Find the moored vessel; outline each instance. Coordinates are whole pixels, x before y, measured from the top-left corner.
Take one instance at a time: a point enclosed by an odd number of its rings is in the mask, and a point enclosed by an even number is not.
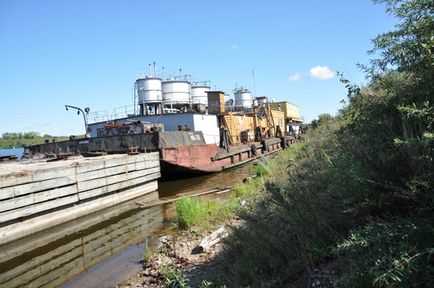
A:
[[[184,77],[163,80],[155,75],[138,78],[135,82],[135,94],[137,101],[132,111],[125,109],[123,115],[113,113],[114,117],[108,117],[108,112],[87,114],[86,137],[72,138],[68,141],[49,143],[29,147],[28,151],[32,154],[42,153],[56,158],[79,154],[86,156],[120,153],[159,152],[162,172],[163,176],[175,177],[222,171],[224,169],[239,165],[282,149],[299,139],[299,127],[302,122],[297,106],[288,102],[269,103],[267,96],[254,97],[249,89],[240,87],[234,91],[235,101],[229,99],[223,91],[211,91],[210,86],[191,83]]]

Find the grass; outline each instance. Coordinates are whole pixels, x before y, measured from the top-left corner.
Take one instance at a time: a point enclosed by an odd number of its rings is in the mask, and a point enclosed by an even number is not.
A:
[[[220,223],[230,219],[234,217],[236,211],[240,206],[236,198],[232,198],[228,201],[223,203],[215,200],[206,200],[202,198],[183,197],[175,202],[175,210],[177,214],[175,222],[177,228],[183,230],[189,229],[193,227],[199,232],[211,229]]]
[[[241,183],[232,189],[229,201],[223,202],[215,200],[206,200],[202,198],[183,197],[179,200],[175,202],[175,210],[177,214],[175,222],[177,228],[182,230],[189,229],[193,227],[199,231],[209,230],[223,222],[233,218],[236,214],[241,206],[240,202],[244,200],[251,203],[256,197],[260,197],[261,193],[265,191],[265,185],[271,181],[278,182],[284,179],[283,174],[286,173],[288,164],[295,154],[302,146],[302,144],[295,144],[286,150],[282,151],[272,158],[264,158],[260,164],[255,168],[257,177],[244,183]]]
[[[186,288],[190,287],[189,282],[187,278],[181,269],[176,267],[172,265],[168,265],[168,266],[163,267],[162,272],[164,276],[165,280],[166,287],[173,288]]]

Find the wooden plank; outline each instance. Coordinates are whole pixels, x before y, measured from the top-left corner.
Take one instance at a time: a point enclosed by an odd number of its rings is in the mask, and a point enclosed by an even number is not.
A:
[[[0,188],[25,184],[31,182],[42,181],[67,176],[74,175],[77,167],[83,172],[86,172],[86,169],[94,170],[94,166],[106,162],[105,167],[110,167],[120,165],[119,163],[125,163],[125,159],[129,163],[142,161],[147,162],[158,161],[159,157],[157,152],[134,155],[109,155],[96,158],[84,158],[53,162],[49,162],[21,163],[21,162],[2,165],[2,169],[0,171]]]
[[[133,186],[150,181],[159,177],[160,173],[156,173],[148,175],[145,176],[132,179],[129,179],[125,181],[112,184],[100,187],[95,189],[87,190],[83,192],[79,192],[78,196],[80,200],[82,200],[98,196],[105,194],[110,193]]]
[[[118,166],[125,166],[129,164],[133,164],[141,162],[155,161],[159,161],[158,153],[145,153],[147,154],[129,155],[116,155],[120,157],[113,158],[109,158],[99,157],[100,159],[96,158],[92,158],[96,160],[94,161],[84,162],[80,162],[77,168],[77,173],[81,174],[90,172],[96,169],[105,169]]]
[[[23,222],[4,227],[0,227],[0,246],[4,244],[36,232],[62,223],[75,218],[92,213],[97,211],[129,200],[157,190],[158,184],[155,177],[155,180],[133,188],[112,195],[108,195],[97,200],[84,203],[58,211],[36,217],[36,218],[27,220]],[[153,193],[151,195],[157,195],[159,194]]]
[[[21,197],[15,198],[11,198],[6,200],[0,201],[0,212],[5,212],[3,211],[11,210],[26,206],[50,200],[69,195],[77,193],[77,189],[76,185],[71,185],[65,187],[43,191],[42,192],[29,194]]]
[[[78,202],[78,196],[76,195],[72,195],[60,198],[45,202],[35,204],[31,206],[24,207],[0,213],[0,223],[6,222],[15,219],[22,217],[29,216],[37,213],[73,203]]]
[[[25,165],[21,165],[19,170],[13,171],[7,174],[4,174],[0,176],[0,193],[6,187],[21,185],[28,183],[64,177],[66,176],[74,175],[75,171],[75,167],[67,166],[62,166],[60,170],[59,167],[47,168],[41,167],[37,170],[26,170],[27,166]]]
[[[143,177],[150,174],[158,173],[160,170],[159,166],[155,168],[145,169],[146,170],[133,171],[116,175],[109,177],[100,178],[87,181],[79,181],[77,185],[79,190],[77,191],[82,192],[93,189],[120,182],[126,181],[130,179],[134,179],[139,177]]]
[[[77,180],[78,182],[90,180],[114,175],[124,173],[131,171],[141,170],[150,168],[159,167],[159,162],[155,161],[152,166],[144,162],[137,164],[133,163],[124,165],[117,166],[106,168],[103,166],[95,166],[93,170],[90,170],[83,173],[77,170]]]
[[[10,200],[0,202],[0,212],[26,206],[32,204],[41,202],[63,196],[73,194],[72,187],[76,186],[71,186],[63,191],[64,188],[55,189],[51,191],[44,191],[43,193],[35,194],[28,194],[25,198],[19,199],[8,199]],[[159,170],[159,166],[154,168],[141,170],[139,172],[135,171],[130,173],[125,173],[113,178],[113,177],[99,179],[96,183],[84,182],[81,186],[85,184],[90,185],[99,186],[98,191],[93,191],[82,196],[80,196],[80,199],[84,199],[111,192],[115,189],[122,189],[128,186],[127,182],[123,184],[111,185],[110,183],[118,181],[128,181],[129,174],[133,177],[139,177],[140,173],[151,173]],[[54,185],[65,185],[75,183],[75,180],[71,177],[63,177],[58,179],[52,179],[36,183],[31,183],[14,187],[10,187],[2,189],[2,196],[5,197],[16,195],[24,194],[31,191],[32,189],[38,191]],[[34,212],[25,213],[23,209],[19,214],[11,214],[14,215],[20,215],[16,217],[21,217],[44,211],[39,205]],[[61,201],[59,205],[48,204],[47,209],[51,209],[65,204]],[[14,219],[6,216],[5,213],[0,222],[4,222]],[[131,185],[135,185],[139,183],[138,181],[132,181]],[[81,188],[81,190],[87,189],[89,188]],[[24,188],[22,190],[18,188]]]
[[[57,188],[61,186],[71,185],[76,183],[76,178],[73,174],[72,176],[64,176],[52,179],[45,180],[33,182],[21,185],[19,185],[3,188],[0,191],[0,200],[19,196],[45,190]]]

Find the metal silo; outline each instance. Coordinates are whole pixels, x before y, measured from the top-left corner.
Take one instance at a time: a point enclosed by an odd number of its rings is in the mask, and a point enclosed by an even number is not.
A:
[[[235,106],[245,108],[251,108],[253,99],[250,90],[241,88],[239,89],[238,89],[234,92],[235,100]]]
[[[161,103],[163,99],[162,94],[162,88],[161,79],[159,78],[151,78],[145,77],[147,78],[141,78],[136,80],[136,86],[138,101],[139,104],[148,103]]]
[[[208,104],[208,97],[207,92],[210,91],[210,87],[206,86],[192,86],[191,89],[191,96],[192,104],[194,105],[198,104],[205,105],[207,108]]]
[[[162,89],[161,78],[144,77],[146,78],[140,78],[136,80],[135,84],[136,94],[137,92],[138,103],[140,107],[140,115],[153,115],[162,113],[161,112],[163,95],[162,97]]]
[[[180,106],[187,106],[191,104],[191,99],[190,95],[191,91],[191,86],[190,82],[186,81],[178,80],[169,80],[164,82],[163,80],[162,85],[163,105],[175,107]]]

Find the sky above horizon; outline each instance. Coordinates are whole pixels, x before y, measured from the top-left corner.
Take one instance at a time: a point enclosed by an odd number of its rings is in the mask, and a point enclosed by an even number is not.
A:
[[[340,0],[270,1],[243,0],[235,1],[167,1],[110,1],[0,0],[0,96],[2,109],[0,115],[0,133],[36,131],[42,134],[61,135],[83,134],[84,128],[82,116],[64,108],[65,104],[111,113],[114,108],[133,104],[133,85],[136,78],[148,72],[148,64],[155,62],[159,69],[164,66],[165,75],[177,74],[179,69],[194,81],[210,80],[212,89],[233,93],[235,86],[247,87],[257,96],[267,96],[274,101],[288,101],[299,106],[302,115],[308,123],[322,113],[336,114],[343,105],[339,102],[346,97],[346,91],[336,75],[337,70],[358,85],[366,83],[365,76],[357,67],[357,63],[368,63],[370,58],[367,52],[372,47],[371,40],[379,34],[392,30],[397,21],[386,13],[383,5],[375,5],[369,0],[345,1]]]

